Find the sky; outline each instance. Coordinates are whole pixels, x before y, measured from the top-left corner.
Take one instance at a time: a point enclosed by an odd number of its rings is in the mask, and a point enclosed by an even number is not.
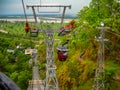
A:
[[[69,14],[73,14],[73,15],[77,14],[80,10],[81,9],[85,6],[88,5],[90,5],[88,4],[92,1],[90,0],[41,0],[41,4],[49,4],[47,3],[51,4],[55,4],[66,5],[71,5],[72,6],[71,9],[66,9],[66,13]],[[23,14],[24,13],[23,10],[22,4],[22,0],[0,0],[0,15],[16,14]],[[25,6],[31,4],[40,4],[40,0],[24,0]],[[26,7],[26,10],[27,14],[31,14],[32,12],[30,8],[28,10]],[[51,9],[51,11],[55,9],[55,11],[59,9],[52,8],[54,9]],[[48,9],[47,7],[47,10],[50,10],[50,8]]]

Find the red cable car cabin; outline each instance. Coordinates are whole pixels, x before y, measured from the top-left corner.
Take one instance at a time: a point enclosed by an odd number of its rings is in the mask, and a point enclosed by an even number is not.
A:
[[[26,22],[25,25],[25,30],[27,34],[30,30],[30,33],[31,37],[35,37],[38,36],[38,30],[35,28],[30,27],[28,22]]]
[[[58,57],[59,61],[66,61],[66,60],[68,56],[68,47],[66,46],[61,45],[57,47],[58,53]]]
[[[67,25],[62,27],[61,30],[63,30],[67,33],[68,33],[72,30],[70,29],[74,29],[76,27],[74,26],[75,20],[73,20]]]

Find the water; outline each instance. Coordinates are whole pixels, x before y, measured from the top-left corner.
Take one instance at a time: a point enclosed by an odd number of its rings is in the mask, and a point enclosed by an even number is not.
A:
[[[24,18],[26,16],[23,14],[9,14],[5,15],[0,15],[0,18]],[[37,14],[37,17],[52,17],[57,18],[61,17],[61,14]],[[76,16],[74,15],[69,14],[65,14],[65,18],[76,18]],[[33,14],[27,14],[27,17],[31,17],[32,16],[33,18]]]

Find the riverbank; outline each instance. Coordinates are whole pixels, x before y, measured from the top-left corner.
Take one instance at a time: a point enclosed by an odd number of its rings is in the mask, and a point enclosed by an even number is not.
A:
[[[42,22],[47,23],[61,23],[61,18],[55,18],[46,17],[42,18],[37,18],[38,23]],[[0,21],[5,21],[14,22],[18,22],[16,21],[21,22],[25,22],[27,20],[24,18],[1,18]],[[71,21],[72,19],[73,18],[69,19],[64,19],[64,23],[67,23]],[[31,22],[35,22],[35,19],[33,18],[28,18],[28,21]]]

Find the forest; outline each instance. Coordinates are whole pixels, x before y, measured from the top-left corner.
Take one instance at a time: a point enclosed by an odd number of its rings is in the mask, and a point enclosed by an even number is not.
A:
[[[57,32],[54,35],[54,51],[55,65],[57,66],[56,73],[60,89],[61,90],[94,90],[95,80],[95,72],[97,68],[97,62],[99,54],[98,51],[99,53],[100,42],[95,39],[100,37],[100,30],[96,27],[100,27],[100,23],[104,21],[104,26],[111,28],[109,29],[105,29],[104,32],[104,38],[109,40],[105,41],[104,42],[104,73],[103,71],[104,76],[102,80],[104,80],[105,88],[104,90],[119,90],[120,88],[120,4],[119,0],[92,0],[88,7],[86,6],[81,10],[77,14],[77,19],[75,19],[75,24],[74,22],[75,27],[69,34],[62,36],[58,36]],[[25,22],[14,22],[2,21],[1,19],[0,24],[0,30],[5,30],[7,33],[0,32],[0,71],[2,72],[12,79],[21,89],[22,90],[27,90],[27,89],[29,82],[32,78],[32,65],[29,64],[29,59],[30,61],[31,56],[25,54],[25,49],[30,48],[35,48],[38,50],[38,54],[40,57],[38,67],[39,65],[40,77],[41,79],[45,79],[46,71],[46,66],[45,68],[46,60],[46,53],[45,34],[39,33],[38,37],[30,37],[30,34],[25,32],[24,28],[25,26]],[[62,44],[68,40],[66,39],[70,39],[67,45],[69,49],[68,52],[68,57],[66,61],[59,61],[57,57],[57,46]],[[49,25],[51,28],[56,29],[59,27],[59,23],[55,23],[54,25],[50,24]],[[38,26],[42,28],[46,29],[47,27],[46,23],[43,23]],[[8,50],[12,50],[14,52],[8,52]],[[29,24],[34,25],[33,21]],[[64,23],[65,26],[69,23]],[[101,76],[99,79],[101,80]],[[39,42],[42,41],[41,43]]]

